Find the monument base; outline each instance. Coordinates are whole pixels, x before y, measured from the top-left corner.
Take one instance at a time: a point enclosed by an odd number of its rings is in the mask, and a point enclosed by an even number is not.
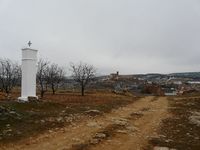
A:
[[[28,97],[18,97],[18,101],[21,102],[27,102],[28,101]]]
[[[27,97],[19,97],[18,100],[20,102],[24,102],[37,101],[38,99],[38,97],[36,96],[29,96]]]

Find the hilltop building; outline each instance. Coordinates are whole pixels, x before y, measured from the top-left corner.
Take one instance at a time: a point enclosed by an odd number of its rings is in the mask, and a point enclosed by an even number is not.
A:
[[[115,72],[117,73],[111,73],[110,76],[110,80],[118,80],[119,78],[119,71]]]

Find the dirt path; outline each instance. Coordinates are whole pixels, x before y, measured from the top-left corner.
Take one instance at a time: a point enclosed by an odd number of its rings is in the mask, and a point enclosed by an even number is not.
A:
[[[11,145],[1,149],[12,150],[57,150],[78,149],[82,149],[103,150],[110,150],[114,149],[119,150],[137,150],[141,149],[146,145],[148,141],[148,137],[156,134],[155,131],[159,125],[160,121],[167,116],[167,111],[168,103],[167,98],[163,97],[156,99],[153,97],[145,97],[125,107],[118,109],[114,110],[110,113],[99,117],[87,119],[82,121],[78,123],[62,129],[56,132],[48,133],[42,135],[36,139],[27,140],[25,143],[21,143],[16,145]]]

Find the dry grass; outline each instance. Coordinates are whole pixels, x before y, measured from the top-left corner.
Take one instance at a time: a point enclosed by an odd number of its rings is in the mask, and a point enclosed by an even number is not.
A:
[[[128,95],[122,95],[112,94],[114,93],[103,91],[105,92],[100,92],[86,93],[86,95],[85,96],[81,96],[80,93],[76,92],[73,92],[59,93],[55,95],[50,94],[52,93],[47,93],[44,97],[43,99],[48,101],[52,101],[62,103],[94,103],[105,103],[107,101],[112,101],[118,99],[124,99],[122,98],[130,96]],[[132,95],[129,97],[133,97]]]
[[[89,115],[84,112],[90,110],[97,110],[103,113],[106,113],[112,110],[112,109],[127,105],[135,101],[138,98],[128,95],[129,96],[123,95],[117,95],[112,93],[106,92],[92,93],[88,93],[83,97],[78,94],[80,93],[73,93],[70,92],[66,93],[61,93],[54,95],[50,93],[46,94],[43,100],[37,103],[31,102],[33,103],[19,103],[15,101],[2,99],[4,101],[0,101],[0,105],[9,110],[14,112],[14,114],[7,113],[7,115],[1,114],[0,121],[0,144],[5,143],[16,141],[33,136],[40,134],[48,130],[65,126],[69,124],[69,122],[57,121],[56,118],[63,117],[67,117],[73,115]],[[15,96],[20,95],[16,91]],[[50,117],[52,121],[48,121]]]
[[[59,113],[66,108],[62,105],[55,103],[44,102],[34,103],[21,103],[10,101],[8,102],[2,102],[1,101],[0,106],[5,108],[9,111],[8,112],[1,114],[0,123],[0,136],[1,138],[0,143],[4,143],[19,140],[23,138],[27,138],[27,137],[36,135],[51,128],[59,127],[63,126],[63,122],[50,122],[46,121],[46,122],[41,121],[51,117],[55,117],[59,115]]]

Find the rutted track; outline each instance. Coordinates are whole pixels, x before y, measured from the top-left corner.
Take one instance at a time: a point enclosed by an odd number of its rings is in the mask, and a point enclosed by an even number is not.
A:
[[[145,97],[125,107],[114,110],[110,113],[97,117],[89,119],[85,119],[80,122],[69,127],[64,128],[56,132],[43,134],[42,136],[36,139],[23,143],[12,145],[4,148],[7,150],[19,150],[23,149],[28,150],[58,150],[77,149],[112,150],[110,149],[123,150],[135,150],[142,149],[146,145],[148,141],[148,137],[153,136],[161,120],[167,117],[168,113],[167,114],[168,102],[166,97],[160,97],[155,100],[151,100],[155,97]]]

